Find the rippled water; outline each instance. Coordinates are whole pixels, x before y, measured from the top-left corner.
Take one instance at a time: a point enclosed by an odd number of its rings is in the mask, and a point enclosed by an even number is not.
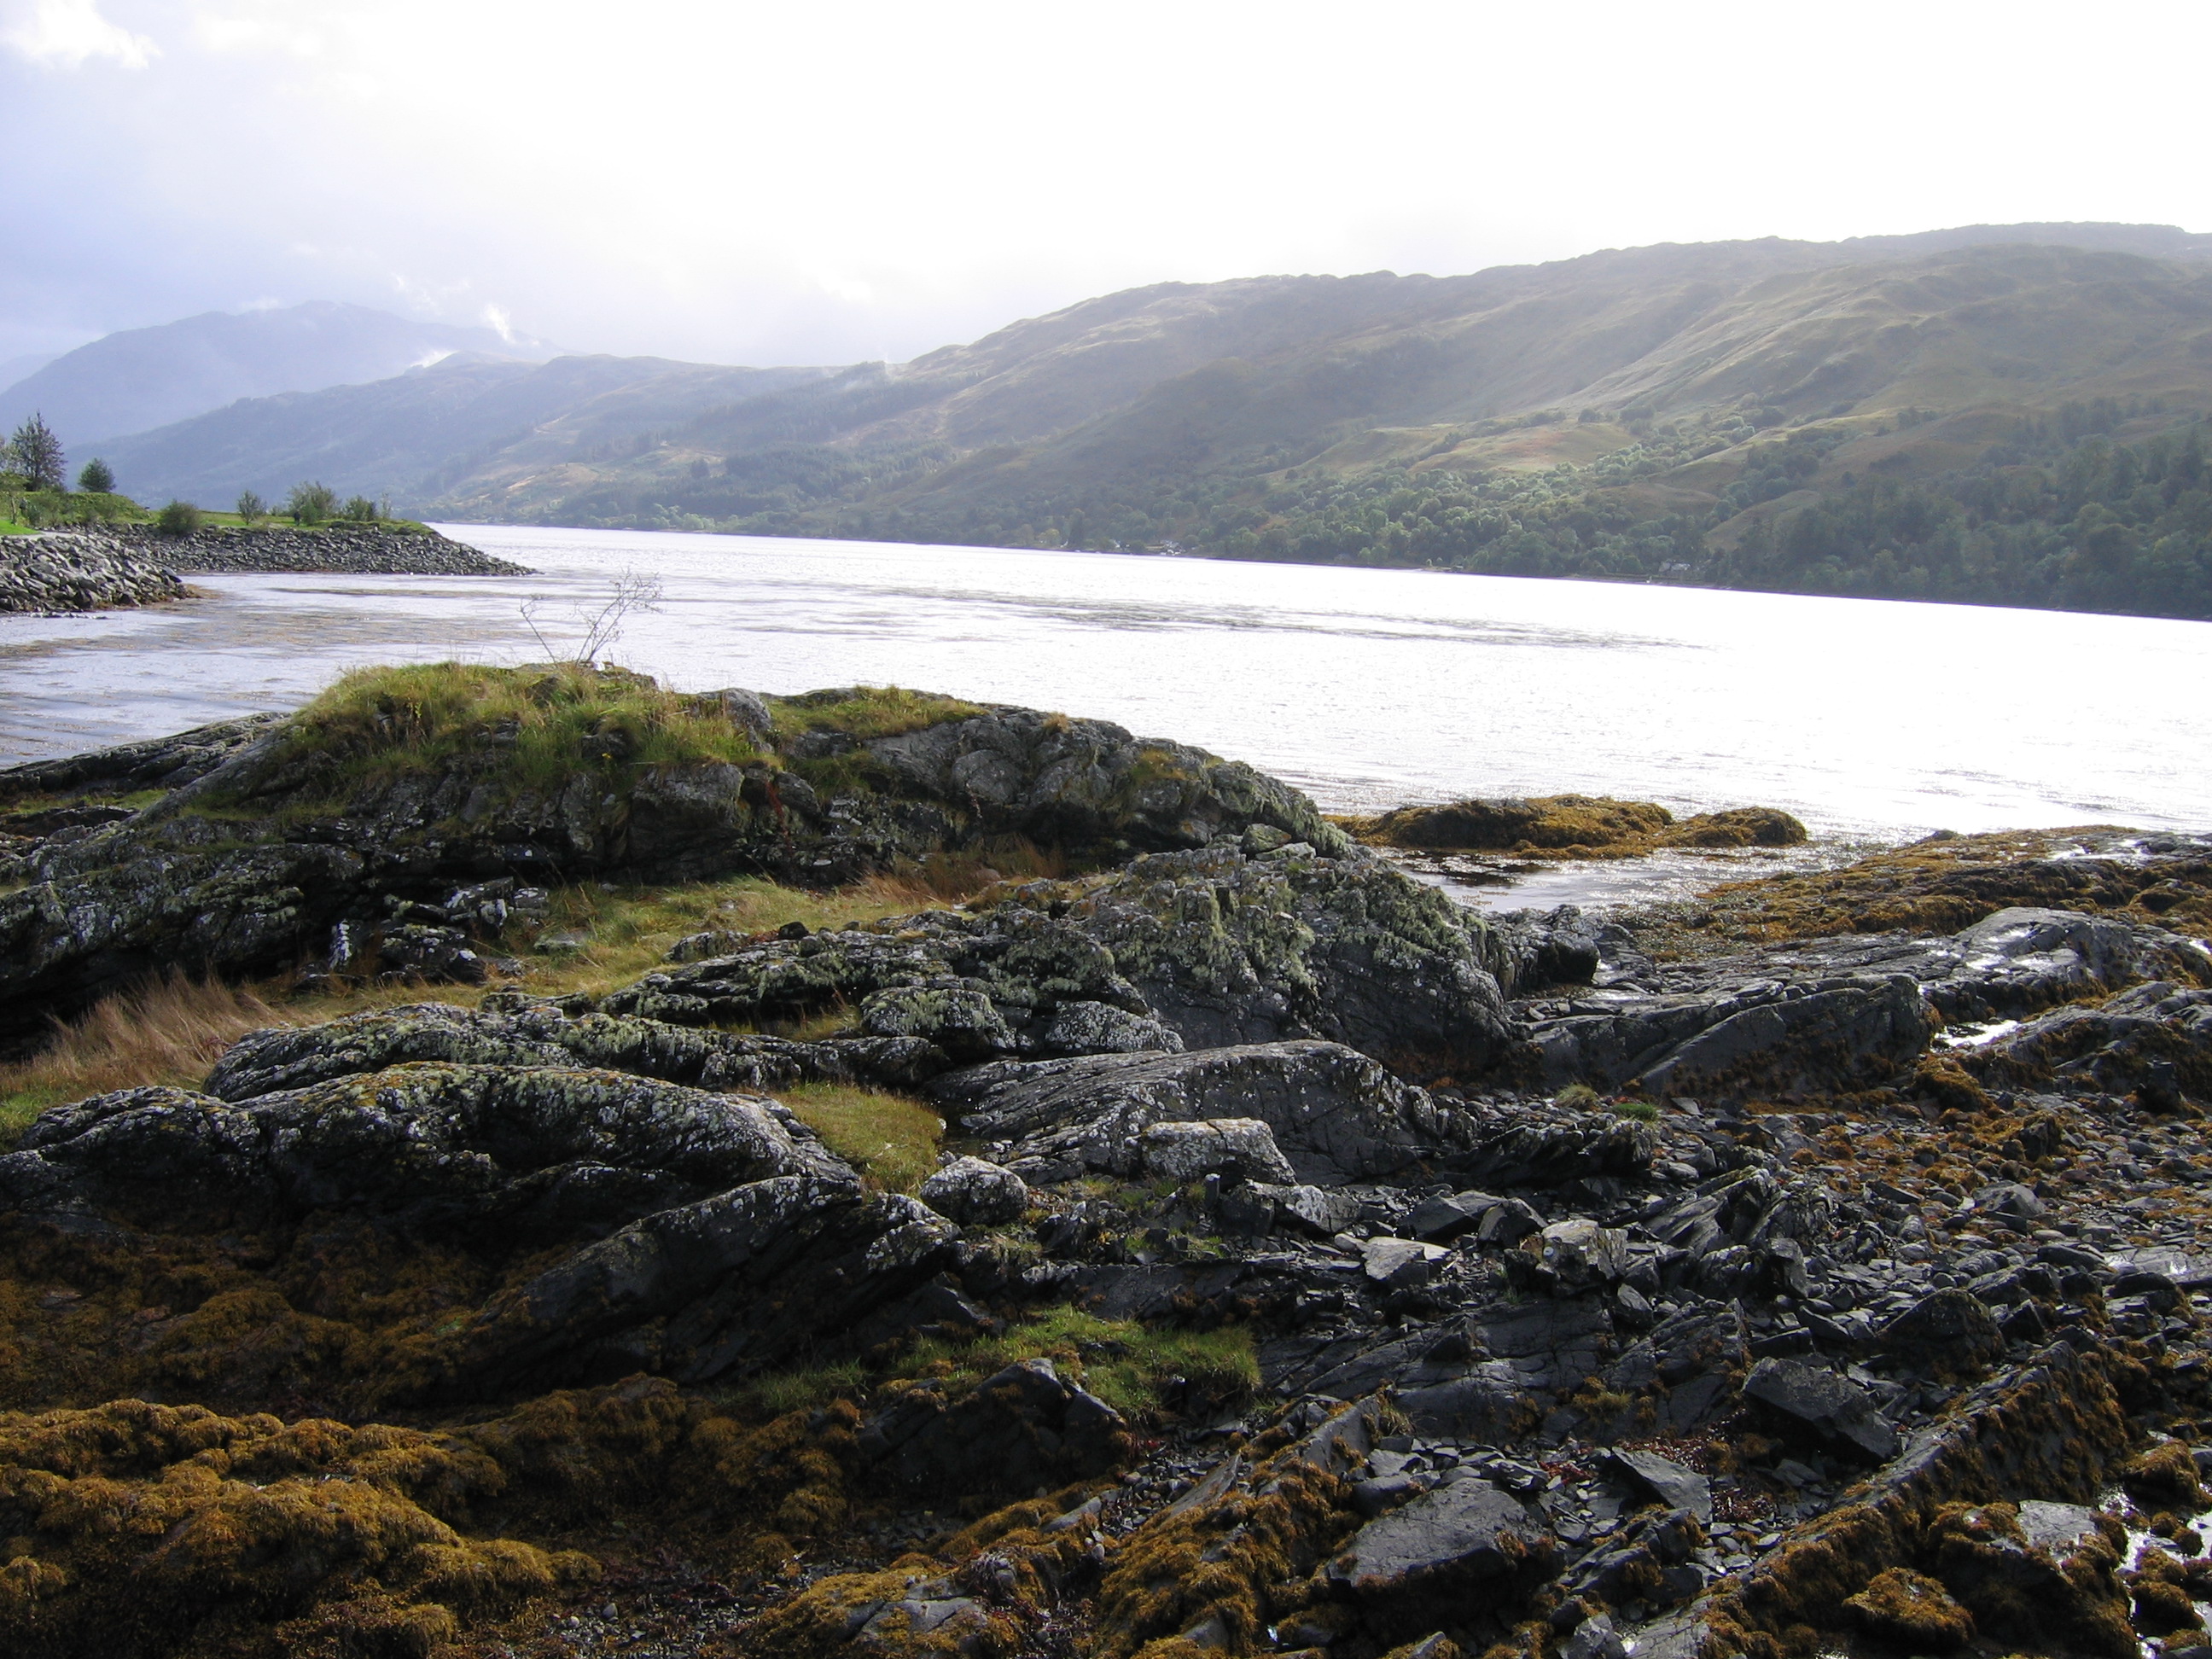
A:
[[[167,609],[76,618],[0,617],[0,759],[57,754],[301,701],[344,666],[404,659],[521,661],[537,653],[520,611],[529,597],[567,635],[625,569],[659,575],[664,605],[633,622],[612,654],[690,690],[738,684],[777,692],[852,683],[893,683],[1095,715],[1255,762],[1341,810],[1478,793],[1605,793],[1659,800],[1683,811],[1759,802],[1794,811],[1824,834],[1890,838],[1925,831],[2106,822],[2188,830],[2212,826],[2211,626],[2192,623],[1596,584],[1096,555],[467,526],[450,533],[542,571],[525,579],[212,575],[191,579],[208,596]]]

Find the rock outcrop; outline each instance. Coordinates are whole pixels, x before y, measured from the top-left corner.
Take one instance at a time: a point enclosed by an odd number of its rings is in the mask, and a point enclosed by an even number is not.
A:
[[[775,853],[787,869],[1030,827],[1103,867],[984,891],[968,906],[812,933],[697,934],[631,983],[557,995],[469,988],[241,1039],[193,1086],[125,1088],[45,1111],[0,1163],[0,1647],[29,1655],[391,1654],[636,1644],[778,1659],[1062,1654],[1078,1659],[1524,1651],[1556,1659],[1753,1659],[1858,1644],[2135,1657],[2140,1636],[2186,1646],[2212,1585],[2198,1515],[2212,1459],[2212,1250],[2201,1236],[2212,957],[2134,903],[2183,879],[2179,854],[2118,913],[2000,907],[1946,928],[1731,939],[1690,951],[1651,915],[1474,917],[1219,763],[1023,713],[883,698],[647,700],[763,787],[753,817],[716,805],[703,760],[598,823],[594,872]],[[17,775],[28,963],[121,963],[131,949],[325,928],[324,989],[368,953],[459,980],[548,911],[526,852],[513,799],[454,805],[430,774],[349,772],[296,752],[284,722],[243,723]],[[669,732],[631,732],[608,706],[588,723],[620,763],[574,772],[600,791]],[[302,809],[334,779],[359,781],[367,817]],[[656,788],[691,816],[649,822]]]

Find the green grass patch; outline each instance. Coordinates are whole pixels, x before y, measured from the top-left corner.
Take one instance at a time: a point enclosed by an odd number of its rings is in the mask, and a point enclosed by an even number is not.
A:
[[[580,773],[614,779],[652,768],[753,761],[762,754],[749,733],[731,723],[717,707],[669,691],[650,678],[625,670],[568,663],[520,669],[446,663],[362,669],[346,675],[300,712],[287,728],[292,754],[328,763],[336,784],[386,782],[402,777],[493,768],[505,789],[556,793]]]
[[[894,736],[985,714],[983,707],[956,698],[896,687],[863,687],[812,691],[795,696],[768,698],[776,737],[786,741],[811,732],[837,732],[860,742]]]
[[[936,1169],[945,1125],[933,1109],[907,1097],[845,1085],[815,1083],[778,1087],[775,1096],[819,1135],[828,1146],[887,1191],[911,1193]]]
[[[1170,1378],[1179,1376],[1212,1393],[1242,1393],[1256,1388],[1261,1379],[1250,1332],[1241,1325],[1200,1331],[1149,1328],[1133,1321],[1106,1320],[1070,1307],[1051,1309],[995,1336],[965,1345],[932,1339],[916,1346],[902,1370],[972,1385],[1019,1359],[1041,1357],[1052,1359],[1057,1370],[1132,1419],[1158,1412],[1163,1389]]]

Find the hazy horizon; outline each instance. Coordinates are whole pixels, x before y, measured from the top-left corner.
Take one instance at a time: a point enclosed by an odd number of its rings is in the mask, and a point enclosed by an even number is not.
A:
[[[2212,27],[2197,9],[2152,4],[2102,33],[2056,6],[1861,7],[1845,32],[1747,4],[1655,10],[1613,4],[1542,16],[1501,6],[1398,4],[1347,18],[1315,7],[957,8],[927,14],[876,4],[824,13],[647,3],[613,16],[580,7],[345,0],[0,0],[0,130],[18,157],[9,263],[0,269],[0,361],[205,312],[337,299],[428,319],[509,328],[571,349],[738,364],[900,361],[1117,288],[1282,272],[1465,271],[1638,245],[1778,236],[1826,240],[1992,222],[2107,221],[2211,228],[2191,144],[2191,68]]]

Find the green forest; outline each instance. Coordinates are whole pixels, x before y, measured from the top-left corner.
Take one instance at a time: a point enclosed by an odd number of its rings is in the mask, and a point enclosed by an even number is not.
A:
[[[2212,444],[2201,421],[2136,442],[2115,440],[2112,429],[2143,412],[2106,400],[2021,420],[2014,440],[1989,447],[1973,465],[1910,481],[1845,474],[1825,481],[1818,501],[1713,535],[1745,509],[1807,489],[1852,428],[1814,424],[1763,440],[1741,414],[1656,427],[1638,419],[1640,441],[1586,465],[1485,473],[1390,467],[1345,477],[1276,450],[1215,459],[1208,468],[945,507],[930,501],[929,486],[961,465],[938,444],[867,451],[796,444],[732,456],[721,467],[696,466],[688,485],[647,500],[613,485],[562,503],[564,522],[973,544],[1180,552],[1235,559],[1435,568],[1486,574],[1670,582],[1761,590],[2212,618]],[[1705,456],[1747,444],[1742,471],[1706,512],[1654,515],[1638,510],[1634,486]],[[1547,412],[1486,425],[1535,424],[1563,418]],[[920,496],[914,506],[884,505],[886,492]]]

